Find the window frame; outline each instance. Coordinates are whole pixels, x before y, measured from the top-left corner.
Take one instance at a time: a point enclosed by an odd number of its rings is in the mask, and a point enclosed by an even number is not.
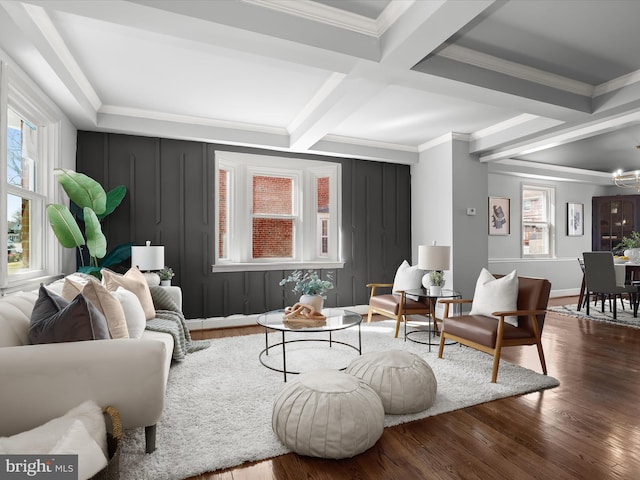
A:
[[[2,132],[0,139],[0,194],[6,203],[9,194],[30,200],[30,224],[29,231],[31,240],[30,249],[32,264],[38,263],[33,268],[9,275],[7,259],[0,262],[0,289],[7,291],[17,289],[30,282],[42,280],[60,270],[61,249],[48,224],[45,209],[47,204],[55,202],[59,194],[55,190],[51,172],[55,166],[60,164],[60,146],[61,118],[60,114],[24,73],[0,59],[0,128]],[[7,182],[7,150],[8,112],[9,108],[22,118],[36,125],[38,129],[38,157],[35,170],[35,190],[22,189]],[[0,244],[8,245],[8,232],[4,226],[0,231]],[[0,221],[5,227],[8,223],[7,207],[0,209]]]
[[[521,218],[521,226],[520,230],[521,234],[521,258],[534,259],[538,258],[542,259],[555,258],[555,240],[556,236],[555,213],[555,187],[547,185],[525,184],[521,184],[521,204],[520,208]],[[544,221],[525,221],[525,191],[532,191],[543,192],[546,198],[547,208],[546,214],[547,218],[546,222]],[[547,229],[546,241],[548,244],[548,253],[525,253],[525,228],[528,226],[541,226]]]
[[[341,257],[339,228],[341,219],[341,163],[223,151],[216,151],[215,160],[215,207],[214,263],[211,268],[215,272],[272,270],[306,268],[341,268],[345,265]],[[294,219],[294,258],[262,258],[254,260],[252,256],[252,188],[254,175],[288,177],[293,179],[294,186],[292,215],[285,217]],[[320,256],[317,242],[318,236],[317,205],[317,180],[321,177],[329,177],[329,199],[330,209],[329,230],[330,236],[328,256]],[[219,197],[219,180],[220,170],[228,171],[227,200],[227,216],[228,258],[220,258]],[[244,242],[230,240],[244,238]]]

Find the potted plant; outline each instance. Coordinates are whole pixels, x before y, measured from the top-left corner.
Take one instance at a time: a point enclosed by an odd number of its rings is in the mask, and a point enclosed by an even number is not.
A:
[[[103,188],[98,182],[84,174],[61,168],[56,168],[53,173],[71,201],[70,208],[60,204],[50,204],[45,208],[51,226],[57,238],[64,248],[78,248],[81,265],[78,271],[98,276],[101,268],[118,264],[131,255],[131,244],[120,245],[107,255],[107,241],[102,231],[101,221],[119,206],[126,194],[126,188],[121,185],[107,192]],[[89,265],[84,265],[83,245],[89,253]],[[84,235],[80,228],[78,220],[84,225]]]
[[[445,282],[444,275],[443,271],[434,270],[429,273],[429,278],[431,285],[429,288],[430,295],[436,296],[440,295]]]
[[[613,248],[613,254],[623,255],[630,258],[632,261],[636,261],[640,260],[640,232],[632,231],[629,237],[623,236],[622,240]]]
[[[300,270],[295,270],[286,278],[280,281],[279,285],[283,286],[289,283],[293,283],[293,287],[292,291],[301,295],[300,299],[300,303],[311,305],[318,311],[322,311],[323,302],[326,297],[326,291],[334,288],[331,274],[327,274],[328,280],[322,280],[316,271],[310,270],[304,272]]]
[[[174,276],[175,275],[171,267],[169,267],[165,266],[164,268],[157,272],[160,278],[160,284],[163,286],[170,286],[171,284],[171,280]]]

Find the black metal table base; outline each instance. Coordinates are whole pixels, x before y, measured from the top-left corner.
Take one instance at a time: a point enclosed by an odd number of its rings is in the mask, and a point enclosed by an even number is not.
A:
[[[362,354],[361,335],[361,324],[358,324],[358,344],[357,346],[344,342],[332,339],[332,332],[329,332],[329,338],[314,338],[298,339],[286,341],[285,336],[286,331],[282,331],[282,341],[271,345],[268,342],[268,329],[265,327],[265,349],[262,350],[259,355],[259,359],[262,365],[271,370],[282,373],[283,373],[285,383],[287,380],[287,374],[299,374],[303,372],[287,370],[286,363],[286,345],[301,342],[320,342],[329,343],[330,348],[335,344],[343,345],[357,351],[360,356]],[[263,357],[268,356],[269,350],[282,345],[283,368],[280,368],[269,365],[264,362]],[[346,370],[346,366],[338,370]]]

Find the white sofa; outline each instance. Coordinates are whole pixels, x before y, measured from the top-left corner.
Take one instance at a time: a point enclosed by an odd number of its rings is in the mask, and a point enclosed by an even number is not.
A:
[[[167,381],[175,339],[169,334],[145,330],[141,339],[116,339],[30,345],[28,339],[30,316],[38,296],[36,292],[21,292],[0,298],[0,436],[8,436],[33,428],[65,413],[86,400],[94,400],[102,407],[110,405],[119,410],[124,428],[145,427],[147,454],[155,450],[156,423],[162,414]],[[180,287],[166,287],[172,298],[182,309],[182,293]]]

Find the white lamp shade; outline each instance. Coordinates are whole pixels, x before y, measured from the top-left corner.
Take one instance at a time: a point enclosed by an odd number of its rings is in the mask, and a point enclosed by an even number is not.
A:
[[[137,266],[140,271],[154,271],[164,269],[164,246],[151,246],[149,241],[146,246],[132,246],[132,254],[131,258],[132,266]]]
[[[450,246],[424,245],[420,245],[418,252],[418,265],[421,270],[436,270],[441,271],[450,269]]]

